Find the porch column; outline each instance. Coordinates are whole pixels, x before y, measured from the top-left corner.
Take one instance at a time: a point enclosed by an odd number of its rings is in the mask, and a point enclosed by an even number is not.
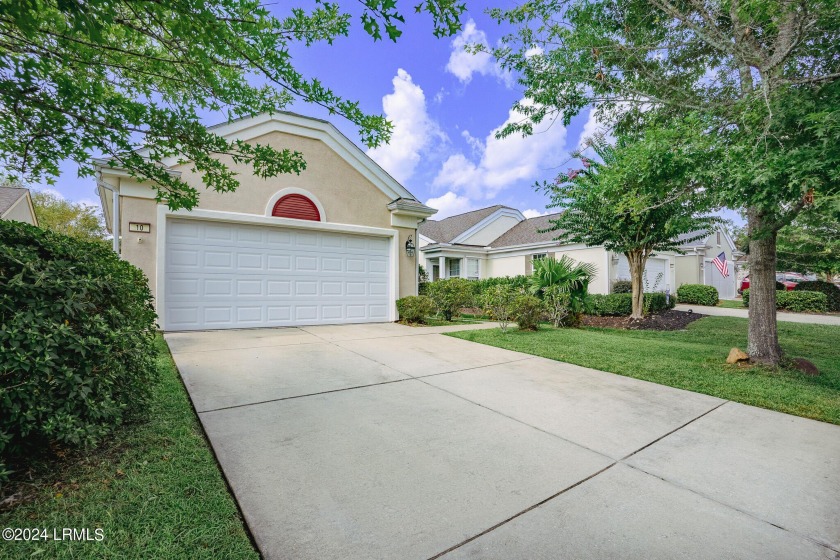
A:
[[[439,268],[440,278],[438,279],[446,279],[447,277],[447,273],[445,265],[445,258],[446,257],[443,256],[439,257]]]

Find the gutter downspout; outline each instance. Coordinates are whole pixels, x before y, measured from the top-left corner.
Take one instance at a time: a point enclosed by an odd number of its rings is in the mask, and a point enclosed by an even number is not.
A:
[[[101,175],[101,171],[96,171],[96,182],[98,186],[112,192],[112,222],[113,244],[113,249],[115,253],[120,254],[120,243],[119,226],[120,222],[119,209],[119,192],[116,188],[102,180]]]

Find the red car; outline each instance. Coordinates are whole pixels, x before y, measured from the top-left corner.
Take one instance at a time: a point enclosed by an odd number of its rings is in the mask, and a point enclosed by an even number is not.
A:
[[[776,277],[776,281],[782,283],[784,286],[786,291],[792,291],[802,279],[797,276],[791,274],[777,273]],[[746,276],[742,281],[738,290],[738,294],[742,294],[744,290],[750,288],[750,277]]]

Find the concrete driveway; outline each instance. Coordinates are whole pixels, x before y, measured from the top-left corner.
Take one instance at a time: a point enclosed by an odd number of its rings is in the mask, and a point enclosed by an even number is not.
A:
[[[613,559],[738,558],[763,559],[839,559],[840,552],[840,427],[606,373],[443,336],[440,330],[378,324],[166,334],[167,340],[203,424],[262,554],[268,559],[455,559]]]

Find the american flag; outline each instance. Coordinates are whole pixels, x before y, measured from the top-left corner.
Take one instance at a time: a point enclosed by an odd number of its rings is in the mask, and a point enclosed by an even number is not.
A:
[[[712,262],[717,268],[720,272],[723,277],[725,278],[729,276],[728,267],[724,252],[721,252]]]

